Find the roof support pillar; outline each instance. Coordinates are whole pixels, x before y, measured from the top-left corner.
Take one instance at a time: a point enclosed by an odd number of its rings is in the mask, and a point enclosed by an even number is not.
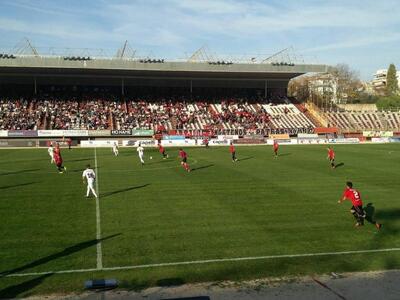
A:
[[[267,91],[268,93],[268,80],[265,80],[264,93],[264,97],[266,98],[268,94]]]

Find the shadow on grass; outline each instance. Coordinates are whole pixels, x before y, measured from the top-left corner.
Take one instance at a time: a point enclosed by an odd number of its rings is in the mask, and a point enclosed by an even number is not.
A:
[[[335,168],[338,168],[344,166],[344,163],[342,162],[340,163],[336,165],[335,164]]]
[[[288,156],[292,154],[290,153],[281,153],[283,154],[278,154],[279,157],[286,156]]]
[[[89,161],[93,161],[92,160],[91,158],[82,158],[80,159],[76,159],[66,160],[66,163],[73,162]]]
[[[27,182],[29,183],[24,183],[12,185],[4,186],[0,186],[0,190],[3,190],[12,188],[25,186],[30,185],[37,183],[40,183],[38,182]]]
[[[214,164],[208,164],[210,165],[200,166],[196,168],[191,169],[191,171],[195,171],[203,169],[209,168],[214,166]]]
[[[20,170],[8,172],[0,173],[0,176],[14,175],[26,173],[37,171],[42,170],[38,168],[36,169],[30,169]]]
[[[370,223],[372,224],[376,224],[375,217],[375,206],[374,208],[373,203],[368,203],[367,206],[366,206],[363,208],[366,214],[365,220]]]
[[[0,299],[13,298],[15,298],[39,285],[48,277],[52,276],[54,274],[46,274],[40,276],[33,279],[28,280],[21,283],[16,284],[3,289],[4,290],[0,290]]]
[[[99,242],[110,239],[117,236],[121,235],[121,233],[111,235],[103,238],[99,240],[95,239],[90,240],[76,244],[72,246],[66,248],[62,251],[46,256],[24,265],[16,268],[4,271],[0,273],[0,278],[4,276],[16,273],[42,265],[54,260],[70,255],[90,247],[97,245]]]
[[[243,161],[255,158],[252,156],[251,157],[247,157],[241,158],[236,161],[240,162],[238,161]]]
[[[393,235],[397,235],[400,231],[400,229],[398,225],[396,226],[395,220],[396,221],[400,219],[400,208],[395,208],[397,209],[390,209],[382,210],[378,209],[373,211],[374,213],[373,217],[380,223],[384,226],[382,228],[381,230],[383,233]],[[367,215],[368,215],[367,209],[368,205],[365,208]]]
[[[143,184],[145,185],[129,187],[122,189],[117,190],[105,193],[100,195],[101,198],[105,198],[113,195],[126,192],[137,189],[143,188],[148,186],[151,184]]]

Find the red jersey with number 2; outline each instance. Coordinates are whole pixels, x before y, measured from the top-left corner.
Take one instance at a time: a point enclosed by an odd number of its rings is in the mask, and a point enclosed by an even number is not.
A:
[[[355,189],[350,188],[346,188],[343,194],[343,198],[344,197],[352,202],[353,206],[362,206],[363,204],[362,202],[360,192]]]

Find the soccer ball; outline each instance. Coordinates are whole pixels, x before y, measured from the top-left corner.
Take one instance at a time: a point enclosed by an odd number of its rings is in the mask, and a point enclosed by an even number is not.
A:
[[[149,157],[151,161],[152,157],[152,156]]]

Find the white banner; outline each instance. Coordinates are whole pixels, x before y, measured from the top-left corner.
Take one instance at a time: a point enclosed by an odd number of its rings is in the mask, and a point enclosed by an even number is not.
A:
[[[230,144],[231,140],[224,140],[216,139],[212,139],[209,141],[209,145],[212,146],[225,146]]]
[[[6,130],[0,130],[0,137],[7,137],[8,135],[8,131]]]
[[[63,136],[68,137],[75,137],[88,136],[88,130],[63,130]]]
[[[235,140],[239,139],[239,136],[237,135],[218,135],[217,138],[219,140]]]
[[[318,138],[318,134],[310,134],[304,133],[300,133],[296,136],[299,138]]]
[[[327,140],[325,139],[298,139],[298,144],[326,144],[327,142]]]
[[[358,144],[360,142],[358,138],[338,138],[336,139],[328,139],[328,142],[331,143],[335,143],[352,144]]]
[[[375,138],[371,138],[371,141],[375,143],[387,143],[389,142],[389,138],[387,137],[379,137]]]
[[[38,137],[76,137],[87,136],[89,135],[88,130],[38,130]]]
[[[81,141],[80,146],[83,147],[112,147],[115,141],[116,140],[94,140],[92,141]]]
[[[63,136],[63,131],[61,130],[38,130],[38,137],[59,137]]]
[[[153,147],[157,146],[157,141],[153,140],[123,140],[122,143],[123,146],[127,146],[138,147],[140,142],[142,147]]]
[[[363,131],[363,136],[366,137],[393,137],[393,131]]]
[[[161,140],[161,145],[164,146],[196,146],[196,141],[194,140],[188,139],[184,139],[186,140]]]
[[[280,139],[282,140],[277,140],[278,144],[281,145],[289,145],[298,144],[298,143],[297,139]],[[273,145],[274,141],[274,139],[267,139],[267,142],[265,142],[269,145]]]

